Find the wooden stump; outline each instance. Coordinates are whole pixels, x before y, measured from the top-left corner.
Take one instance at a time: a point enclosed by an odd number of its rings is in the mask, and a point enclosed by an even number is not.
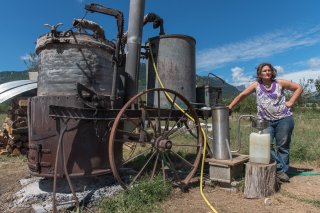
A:
[[[247,198],[261,198],[269,196],[275,193],[276,175],[276,162],[274,162],[270,164],[264,164],[254,163],[248,162],[250,163],[246,163],[245,180],[244,196]]]

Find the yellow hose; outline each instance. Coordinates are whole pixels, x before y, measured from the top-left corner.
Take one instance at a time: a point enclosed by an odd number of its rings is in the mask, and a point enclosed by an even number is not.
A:
[[[204,136],[204,146],[202,159],[201,163],[200,180],[200,193],[203,199],[206,203],[209,208],[215,213],[217,213],[217,212],[213,206],[210,203],[205,196],[203,192],[203,175],[204,165],[206,153],[206,147],[207,143],[206,139],[207,137],[203,128],[200,126],[202,132]],[[161,88],[165,88],[164,85],[161,80],[153,57],[151,45],[151,41],[149,41],[150,54],[152,61],[153,66],[158,80],[161,87]],[[176,103],[175,102],[175,106],[186,115],[187,115],[188,118],[194,122],[196,121],[187,113]],[[168,99],[173,102],[173,100],[167,92],[165,90],[165,94]]]

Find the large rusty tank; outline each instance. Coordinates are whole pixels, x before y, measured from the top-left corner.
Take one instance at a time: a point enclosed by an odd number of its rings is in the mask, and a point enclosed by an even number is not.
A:
[[[112,42],[100,37],[98,38],[93,35],[69,31],[57,33],[49,33],[39,37],[36,44],[36,52],[39,57],[39,63],[40,67],[38,79],[38,89],[37,96],[30,99],[28,116],[29,126],[29,147],[28,164],[31,175],[53,177],[54,173],[55,160],[57,159],[57,176],[63,176],[63,160],[65,162],[69,176],[77,176],[96,175],[103,174],[109,171],[109,166],[107,152],[108,128],[108,123],[104,121],[77,119],[70,120],[61,118],[56,119],[50,115],[50,105],[67,107],[82,108],[88,107],[79,98],[76,84],[80,83],[100,95],[106,97],[110,96],[112,84],[112,60],[115,50],[115,46]],[[63,146],[61,152],[57,153],[58,140],[62,140]],[[64,152],[64,160],[62,157]]]

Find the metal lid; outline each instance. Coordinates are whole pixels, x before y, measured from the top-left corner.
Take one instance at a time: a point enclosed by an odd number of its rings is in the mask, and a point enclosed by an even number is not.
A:
[[[252,123],[252,127],[258,129],[258,130],[262,130],[268,128],[269,126],[269,122],[266,120],[265,120],[254,118],[251,119]]]
[[[218,104],[219,105],[212,106],[212,110],[224,109],[228,109],[228,110],[230,109],[226,106]]]
[[[171,34],[169,35],[161,35],[149,38],[147,42],[145,43],[148,43],[148,41],[156,40],[158,39],[171,38],[175,38],[188,39],[194,41],[195,44],[196,42],[195,38],[192,37],[187,35],[179,34]]]

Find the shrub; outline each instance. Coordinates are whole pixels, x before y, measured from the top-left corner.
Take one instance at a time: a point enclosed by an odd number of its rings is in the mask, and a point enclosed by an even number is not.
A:
[[[103,212],[114,212],[123,213],[127,212],[136,213],[161,212],[161,210],[157,204],[165,199],[171,193],[172,187],[170,183],[163,184],[162,176],[158,176],[152,180],[143,180],[141,181],[131,189],[123,192],[114,197],[104,199],[99,205],[99,209]]]

